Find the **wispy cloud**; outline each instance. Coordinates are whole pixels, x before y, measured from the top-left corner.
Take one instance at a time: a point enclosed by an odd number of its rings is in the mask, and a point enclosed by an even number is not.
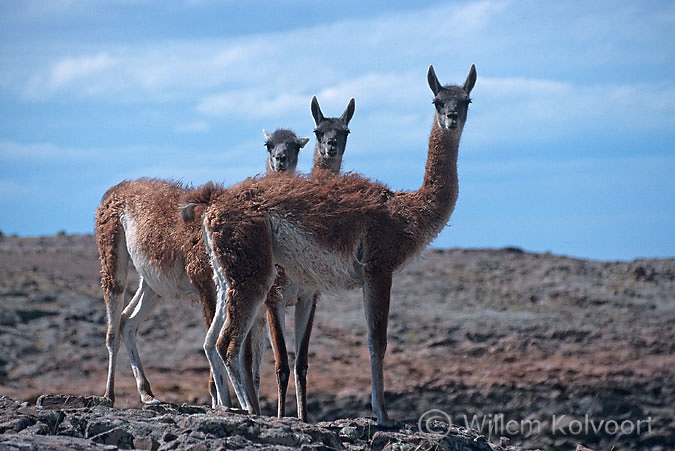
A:
[[[46,161],[67,160],[73,158],[87,158],[91,156],[91,152],[87,149],[72,147],[63,147],[50,143],[33,143],[27,144],[14,141],[0,141],[0,154],[2,154],[4,162],[8,164],[12,164],[16,162],[27,161],[33,163],[40,163]],[[4,169],[10,170],[5,164]]]
[[[403,14],[389,14],[272,34],[260,34],[221,40],[176,40],[153,42],[136,47],[100,46],[82,55],[65,55],[30,79],[29,90],[35,99],[72,94],[104,99],[109,102],[179,101],[192,103],[197,114],[207,117],[239,116],[248,119],[279,117],[305,110],[308,97],[317,93],[328,105],[334,98],[337,105],[354,95],[361,106],[377,109],[394,105],[417,116],[423,111],[419,100],[428,94],[423,78],[426,65],[433,61],[441,74],[450,68],[453,72],[445,76],[449,81],[464,75],[472,54],[483,60],[485,51],[500,52],[521,44],[518,36],[495,43],[491,27],[505,27],[503,16],[509,17],[515,5],[507,1],[483,1],[432,7]],[[500,78],[490,74],[491,64],[484,69],[479,63],[479,83],[475,94],[484,105],[489,102],[491,108],[483,117],[483,128],[502,131],[484,136],[505,136],[509,130],[525,129],[534,133],[534,139],[556,136],[556,129],[569,127],[572,123],[619,116],[621,111],[648,113],[653,105],[667,113],[672,111],[672,86],[653,85],[633,86],[601,84],[598,80],[583,85],[545,78]],[[599,34],[610,25],[634,19],[636,14],[622,10],[609,19],[593,12],[576,20],[564,33],[570,33],[585,24],[585,33]],[[560,54],[552,40],[545,39],[539,46],[552,46],[546,51],[538,51],[530,42],[527,54]],[[409,61],[407,70],[401,70],[401,57]],[[490,58],[503,61],[503,56],[495,52]],[[559,8],[560,15],[570,15],[569,9]],[[454,61],[468,61],[464,65],[450,64]],[[649,115],[635,114],[633,121]],[[330,36],[334,39],[312,39],[319,36]],[[625,32],[633,36],[635,26]]]
[[[52,89],[58,89],[69,84],[79,84],[85,81],[89,77],[100,77],[105,71],[113,71],[115,66],[120,60],[112,57],[106,53],[100,53],[91,57],[71,58],[67,58],[57,63],[52,70],[51,75],[51,82],[50,84]]]
[[[386,71],[400,70],[400,58],[419,59],[422,54],[434,55],[466,53],[467,49],[455,48],[453,41],[465,41],[470,33],[484,27],[491,17],[503,8],[504,2],[480,2],[463,5],[437,7],[405,14],[393,14],[341,22],[271,34],[257,34],[218,40],[167,40],[131,47],[113,43],[80,47],[81,54],[56,55],[54,60],[44,60],[47,66],[37,67],[37,73],[30,77],[27,91],[34,98],[46,98],[74,92],[111,101],[128,101],[134,97],[145,100],[162,94],[166,97],[181,96],[181,92],[202,92],[226,88],[256,89],[267,85],[277,89],[292,86],[320,86],[364,75],[358,68],[366,68],[366,74],[376,68]],[[328,35],[332,39],[319,39]]]
[[[306,96],[297,93],[279,92],[261,92],[257,90],[249,89],[218,93],[207,96],[198,103],[196,111],[206,116],[236,116],[246,119],[266,118],[277,115],[282,116],[303,111],[306,107]]]
[[[488,145],[523,142],[524,135],[529,143],[550,143],[565,138],[579,139],[585,136],[631,136],[651,130],[667,128],[675,114],[675,82],[636,83],[630,84],[594,84],[520,78],[501,78],[482,77],[475,91],[478,99],[472,109],[472,127],[467,131],[478,145]]]
[[[202,133],[210,131],[210,126],[208,122],[201,120],[191,122],[187,123],[182,123],[175,126],[174,130],[179,133]]]

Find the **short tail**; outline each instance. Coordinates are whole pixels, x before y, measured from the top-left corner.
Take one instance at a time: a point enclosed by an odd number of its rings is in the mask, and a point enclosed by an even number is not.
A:
[[[185,195],[183,205],[180,207],[182,220],[189,223],[195,219],[194,209],[199,205],[209,205],[216,194],[223,189],[222,185],[212,182],[208,182],[201,187],[190,191]]]

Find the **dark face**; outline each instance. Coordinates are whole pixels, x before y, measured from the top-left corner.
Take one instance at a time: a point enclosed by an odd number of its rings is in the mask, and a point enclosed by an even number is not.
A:
[[[319,155],[323,158],[333,158],[342,156],[345,150],[349,130],[340,119],[324,119],[314,131],[317,139],[317,144]]]
[[[292,142],[288,142],[274,143],[268,140],[265,144],[269,153],[269,164],[271,169],[276,172],[289,171],[294,171],[297,165],[299,152],[301,147],[298,143]]]
[[[469,96],[476,82],[477,77],[475,65],[472,65],[468,75],[462,87],[453,85],[443,86],[439,82],[434,70],[433,66],[429,66],[427,77],[430,88],[434,94],[434,98],[433,103],[436,109],[436,119],[438,126],[442,129],[451,131],[458,130],[461,132],[466,121],[468,106],[471,101]]]
[[[454,130],[462,128],[466,120],[468,108],[468,106],[471,101],[467,93],[462,88],[451,86],[440,89],[434,98],[433,103],[436,109],[436,118],[440,127],[449,130]]]

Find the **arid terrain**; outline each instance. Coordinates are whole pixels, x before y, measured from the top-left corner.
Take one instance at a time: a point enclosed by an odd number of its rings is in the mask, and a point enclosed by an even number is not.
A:
[[[491,442],[498,443],[502,436],[525,448],[572,450],[580,443],[592,449],[672,449],[675,439],[675,259],[653,259],[628,262],[603,262],[574,259],[550,254],[534,254],[511,248],[498,250],[426,250],[420,258],[395,276],[390,314],[389,345],[385,362],[386,398],[391,416],[415,424],[426,411],[462,427],[468,422]],[[0,237],[0,395],[34,404],[41,394],[103,395],[105,385],[107,353],[105,346],[106,315],[99,283],[99,262],[93,235],[64,235],[36,238]],[[311,343],[308,382],[308,413],[312,423],[370,416],[370,375],[361,293],[357,291],[325,297],[320,302]],[[138,344],[147,374],[159,399],[178,404],[209,405],[207,362],[202,349],[205,328],[200,307],[189,302],[169,301],[158,307],[140,328]],[[141,406],[124,348],[118,363],[116,409]],[[276,412],[276,385],[271,351],[265,355],[261,386],[263,414],[272,415]],[[288,413],[294,414],[294,387],[291,381]],[[129,297],[137,283],[132,272]]]

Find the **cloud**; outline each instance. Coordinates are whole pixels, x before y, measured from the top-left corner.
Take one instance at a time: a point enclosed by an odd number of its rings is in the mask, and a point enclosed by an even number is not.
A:
[[[8,89],[16,88],[24,96],[34,101],[49,101],[63,97],[101,101],[111,104],[150,103],[162,103],[188,100],[224,85],[235,87],[260,83],[262,75],[253,71],[260,46],[255,40],[248,45],[242,46],[235,40],[160,41],[131,47],[113,44],[84,45],[80,55],[57,55],[49,60],[38,58],[23,58],[22,63],[31,62],[23,67],[16,67],[13,73],[2,76]]]
[[[50,143],[41,143],[27,144],[11,141],[0,141],[0,152],[3,156],[4,160],[9,163],[20,161],[38,162],[56,160],[62,158],[68,158],[84,156],[86,151],[73,148],[63,148]]]
[[[396,111],[407,110],[419,103],[420,98],[431,97],[423,77],[423,70],[416,74],[407,71],[396,73],[368,73],[327,84],[316,90],[312,90],[304,83],[295,88],[277,89],[271,85],[264,85],[254,89],[241,88],[207,95],[198,102],[195,111],[206,117],[238,117],[247,119],[276,118],[305,118],[308,114],[311,96],[316,94],[325,116],[338,116],[342,114],[350,98],[356,98],[358,112],[369,110],[379,115],[400,116]]]
[[[86,78],[99,75],[106,71],[110,71],[119,63],[119,59],[111,57],[108,53],[103,52],[90,57],[71,58],[67,58],[57,63],[52,70],[50,80],[52,89],[57,89],[66,85],[71,84],[80,83]]]
[[[668,129],[669,123],[675,115],[675,82],[636,83],[630,84],[594,84],[523,78],[505,78],[479,77],[470,114],[471,127],[466,130],[475,142],[482,146],[498,144],[523,142],[523,136],[527,137],[528,143],[549,143],[571,138],[575,140],[592,135],[599,137],[631,136],[657,129]]]
[[[209,123],[205,121],[201,120],[197,120],[192,122],[179,124],[173,129],[179,133],[201,133],[208,132],[210,129]]]
[[[64,95],[92,98],[108,102],[193,101],[200,104],[199,108],[212,114],[227,104],[237,90],[290,91],[292,95],[318,91],[375,73],[395,73],[417,67],[415,83],[423,79],[425,67],[432,62],[442,74],[450,68],[449,79],[462,75],[470,62],[479,62],[479,76],[505,76],[510,73],[529,74],[536,79],[552,78],[550,69],[576,71],[583,57],[593,56],[593,66],[621,63],[636,53],[627,43],[636,41],[649,44],[663,36],[662,30],[674,20],[673,7],[657,13],[625,3],[609,10],[589,7],[584,9],[564,5],[546,6],[538,2],[476,1],[427,7],[317,25],[275,33],[260,32],[219,39],[154,39],[132,46],[110,42],[77,44],[78,54],[63,54],[62,47],[53,47],[54,59],[44,59],[40,67],[25,67],[23,76],[6,77],[14,83],[31,83],[25,89],[35,100]],[[87,2],[72,2],[62,8],[84,9]],[[664,58],[662,46],[648,54]],[[657,33],[643,33],[649,25],[655,25]],[[608,48],[611,42],[623,44]]]
[[[471,61],[477,61],[479,74],[465,139],[483,148],[506,143],[516,145],[526,136],[529,145],[556,142],[571,135],[608,134],[618,128],[621,133],[663,127],[675,109],[674,83],[648,80],[635,85],[618,80],[587,79],[583,68],[568,66],[571,57],[564,46],[572,32],[587,31],[573,42],[600,51],[604,45],[599,38],[611,26],[632,20],[645,25],[654,18],[649,14],[631,13],[625,5],[602,16],[598,11],[559,6],[549,9],[532,2],[480,1],[428,7],[312,26],[275,33],[256,33],[221,39],[151,39],[132,47],[110,43],[80,46],[81,55],[57,55],[53,63],[36,71],[30,87],[36,98],[49,99],[68,96],[110,104],[139,103],[152,110],[154,103],[168,103],[184,117],[186,110],[195,116],[173,122],[174,133],[206,133],[212,119],[245,120],[281,120],[284,126],[307,120],[309,99],[316,94],[326,114],[339,115],[351,96],[358,100],[354,126],[362,124],[363,140],[409,143],[427,134],[430,121],[429,93],[425,78],[427,64],[432,63],[443,82],[462,82]],[[541,63],[557,58],[556,74],[540,69]],[[627,36],[633,36],[637,26],[630,26]],[[171,110],[162,106],[162,114],[172,114]],[[538,31],[536,40],[531,38],[533,28]],[[599,21],[603,24],[594,29],[590,25]]]
[[[486,1],[465,4],[441,6],[402,13],[389,13],[357,20],[349,20],[274,33],[259,33],[221,39],[187,39],[155,40],[132,46],[111,42],[78,44],[78,54],[63,54],[61,48],[55,46],[53,59],[43,59],[40,67],[27,68],[29,84],[24,90],[34,99],[46,99],[62,95],[75,95],[113,102],[183,99],[192,95],[212,95],[236,89],[261,89],[303,91],[308,87],[314,90],[354,77],[360,77],[372,72],[400,72],[402,58],[406,58],[411,65],[422,59],[421,74],[430,59],[454,59],[470,53],[470,48],[457,46],[484,27],[507,3]]]
[[[263,92],[253,89],[240,90],[223,92],[207,96],[198,103],[195,111],[206,116],[232,116],[247,119],[269,118],[271,116],[284,116],[288,114],[295,114],[299,111],[303,110],[307,101],[306,96],[295,93],[285,92]]]

